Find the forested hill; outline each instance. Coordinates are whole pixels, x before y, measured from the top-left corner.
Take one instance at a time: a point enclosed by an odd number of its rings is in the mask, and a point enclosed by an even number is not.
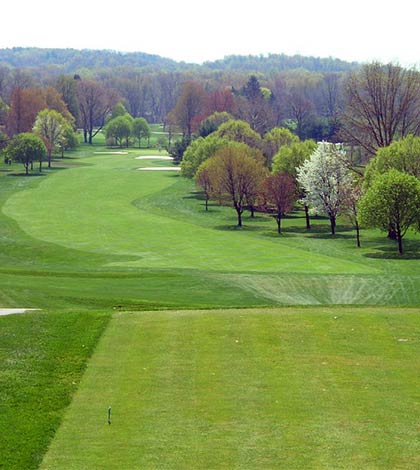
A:
[[[18,68],[27,68],[50,67],[61,69],[63,73],[71,73],[84,68],[93,69],[99,69],[130,66],[136,68],[143,68],[165,70],[170,71],[183,70],[194,66],[190,64],[180,63],[173,60],[150,54],[139,52],[125,53],[116,51],[83,49],[84,50],[72,49],[44,48],[20,48],[14,48],[0,49],[0,64]]]
[[[62,73],[72,73],[82,69],[105,69],[119,67],[129,67],[153,70],[167,71],[204,70],[208,69],[215,70],[231,70],[263,73],[296,69],[304,69],[316,72],[337,72],[348,71],[357,67],[357,63],[351,63],[333,58],[308,57],[299,55],[289,56],[282,54],[275,54],[252,56],[231,55],[219,60],[211,62],[206,62],[202,65],[179,62],[156,55],[139,52],[126,53],[108,50],[33,48],[22,48],[0,49],[0,64],[18,68],[31,68],[48,67]]]
[[[356,68],[360,65],[355,62],[347,62],[334,58],[325,58],[297,55],[290,56],[283,54],[271,54],[255,56],[250,55],[246,56],[232,55],[228,56],[223,59],[212,62],[206,62],[204,66],[212,69],[223,70],[234,70],[266,72],[296,69],[304,69],[315,72],[345,72]]]

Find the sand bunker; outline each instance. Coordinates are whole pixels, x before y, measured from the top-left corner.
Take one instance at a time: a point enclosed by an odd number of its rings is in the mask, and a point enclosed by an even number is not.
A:
[[[170,167],[145,167],[139,168],[136,170],[145,171],[180,171],[181,168],[179,167],[174,166]]]
[[[142,160],[173,160],[173,157],[167,156],[137,156],[139,157],[135,157],[135,159]]]
[[[0,316],[15,314],[26,313],[24,312],[36,310],[38,309],[22,308],[0,308]]]
[[[95,154],[108,155],[125,155],[129,153],[125,151],[108,151],[110,152],[104,151],[106,152],[94,152]]]

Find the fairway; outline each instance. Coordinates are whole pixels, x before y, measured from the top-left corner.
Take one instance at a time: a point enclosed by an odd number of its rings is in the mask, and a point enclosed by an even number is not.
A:
[[[71,307],[177,308],[242,307],[284,305],[336,305],[345,304],[420,305],[420,269],[418,261],[418,235],[407,235],[407,254],[402,261],[395,256],[393,243],[377,232],[370,231],[362,240],[362,249],[355,249],[352,231],[346,225],[339,227],[335,240],[329,236],[327,221],[321,218],[314,219],[312,232],[304,231],[302,214],[297,212],[284,220],[284,235],[277,236],[272,218],[259,215],[254,219],[244,216],[244,230],[236,230],[234,210],[212,204],[209,212],[204,211],[203,202],[192,181],[164,169],[169,165],[150,149],[108,153],[105,147],[97,146],[90,149],[83,147],[74,158],[58,162],[50,174],[33,178],[2,178],[4,185],[2,193],[3,249],[0,253],[0,280],[5,289],[0,292],[1,306],[42,308]],[[164,171],[136,171],[139,167],[160,169]]]
[[[420,467],[419,414],[420,321],[417,310],[361,309],[295,308],[285,309],[116,313],[101,340],[61,427],[43,461],[41,469],[202,469],[206,468],[277,469],[416,469]],[[112,425],[107,425],[107,407],[112,406]]]

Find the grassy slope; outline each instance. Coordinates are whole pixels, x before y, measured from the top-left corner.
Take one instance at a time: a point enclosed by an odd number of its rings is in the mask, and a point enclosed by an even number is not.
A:
[[[27,314],[0,317],[0,437],[0,468],[10,470],[28,470],[37,468],[48,445],[58,426],[84,371],[86,363],[91,354],[109,319],[109,315],[104,314],[65,312],[51,312],[47,313],[36,312]]]
[[[278,310],[145,312],[116,314],[101,341],[66,417],[42,465],[42,469],[174,469],[196,468],[291,469],[416,469],[420,467],[419,416],[420,318],[415,310],[325,308],[309,307]],[[112,426],[106,424],[107,406],[112,405]]]
[[[305,233],[302,218],[294,216],[284,220],[285,235],[278,237],[271,219],[259,217],[253,221],[246,219],[246,229],[239,231],[234,229],[234,214],[231,209],[214,206],[206,214],[191,182],[167,172],[140,172],[134,170],[143,165],[166,166],[167,162],[134,160],[134,156],[151,151],[130,150],[130,155],[92,155],[92,149],[89,157],[71,161],[73,167],[45,178],[8,178],[3,197],[3,217],[7,236],[0,241],[7,248],[1,251],[0,282],[8,288],[0,292],[0,302],[4,305],[59,306],[107,307],[122,305],[132,308],[254,306],[283,304],[391,304],[420,305],[420,271],[418,259],[418,235],[407,244],[408,254],[402,262],[394,256],[395,247],[382,234],[371,232],[363,240],[363,249],[357,250],[354,246],[353,234],[343,227],[335,239],[329,239],[327,222],[319,218],[312,233]]]

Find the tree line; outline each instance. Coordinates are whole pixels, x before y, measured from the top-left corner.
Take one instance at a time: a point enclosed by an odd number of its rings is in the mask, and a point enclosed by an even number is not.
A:
[[[376,227],[387,231],[389,236],[397,241],[399,255],[403,253],[403,238],[409,229],[420,230],[420,137],[409,135],[379,149],[364,170],[354,166],[349,156],[348,148],[342,144],[309,140],[302,141],[287,128],[274,128],[261,137],[247,123],[217,113],[209,119],[218,123],[217,128],[205,137],[196,138],[186,149],[181,164],[182,175],[193,179],[204,194],[206,212],[210,200],[230,206],[236,211],[238,228],[243,226],[243,212],[248,209],[253,218],[255,211],[271,214],[276,221],[277,230],[280,235],[282,219],[299,205],[305,210],[306,229],[311,230],[310,213],[324,215],[329,218],[331,234],[335,234],[338,217],[344,217],[353,224],[356,234],[357,247],[361,246],[360,227]]]

